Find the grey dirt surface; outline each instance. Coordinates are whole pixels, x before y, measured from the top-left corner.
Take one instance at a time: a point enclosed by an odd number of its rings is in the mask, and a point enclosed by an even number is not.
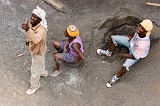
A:
[[[159,40],[160,34],[160,7],[150,6],[146,5],[147,0],[61,0],[67,7],[67,12],[63,13],[59,12],[47,4],[42,0],[0,0],[0,21],[1,19],[0,28],[0,75],[0,106],[159,106],[160,102],[160,67],[160,44]],[[48,46],[45,61],[46,59],[46,69],[50,75],[55,67],[55,64],[52,51],[54,50],[52,43],[56,40],[62,40],[66,39],[63,35],[65,28],[70,24],[74,24],[79,28],[81,37],[84,42],[86,61],[76,68],[72,68],[62,63],[62,67],[63,73],[56,78],[46,77],[48,78],[41,78],[41,87],[34,95],[28,95],[25,93],[29,86],[31,59],[28,49],[25,44],[27,37],[21,28],[21,24],[27,18],[29,20],[32,10],[38,5],[47,12],[46,18],[48,23],[47,46]],[[112,62],[107,61],[106,57],[96,55],[96,49],[101,48],[104,42],[104,34],[109,29],[105,28],[99,29],[106,20],[116,17],[121,17],[123,16],[133,16],[142,19],[149,19],[153,21],[155,25],[153,32],[151,36],[152,41],[152,45],[148,56],[140,61],[131,68],[129,72],[124,75],[112,88],[106,88],[105,83],[114,76],[120,68],[125,60],[113,59]],[[15,59],[13,57],[23,52],[27,51],[26,55]],[[156,3],[160,3],[159,0],[151,0]]]

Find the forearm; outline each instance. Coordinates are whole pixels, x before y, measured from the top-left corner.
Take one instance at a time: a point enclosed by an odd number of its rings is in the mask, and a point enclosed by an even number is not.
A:
[[[133,55],[131,54],[122,54],[123,59],[124,58],[135,59]]]
[[[66,44],[65,44],[64,48],[67,48],[69,46],[69,42],[70,41],[66,40]]]
[[[35,34],[33,30],[31,29],[30,29],[26,32],[28,36],[33,42],[33,43],[37,44],[42,38],[42,34],[38,33]]]
[[[36,44],[40,42],[46,35],[46,31],[43,27],[39,26],[35,31],[30,28],[27,32],[26,32],[29,38],[30,39],[31,39],[34,44]]]
[[[83,54],[81,53],[79,53],[79,56],[80,60],[85,61],[85,58]]]

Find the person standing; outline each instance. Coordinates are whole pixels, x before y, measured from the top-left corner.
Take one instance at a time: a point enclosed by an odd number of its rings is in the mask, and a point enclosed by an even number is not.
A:
[[[34,93],[39,89],[40,85],[40,81],[39,81],[41,76],[46,77],[48,76],[48,72],[45,69],[45,56],[44,56],[46,52],[47,47],[46,44],[46,39],[47,27],[47,23],[45,18],[46,14],[47,13],[43,10],[38,6],[32,12],[32,14],[30,19],[30,23],[28,20],[26,22],[22,23],[22,29],[25,30],[28,37],[26,44],[29,48],[30,53],[32,58],[31,73],[30,84],[30,88],[25,92],[29,95],[33,94]]]
[[[127,54],[123,54],[125,53],[120,54],[119,56],[121,59],[126,58],[126,60],[122,67],[118,72],[106,85],[107,87],[111,87],[115,82],[119,80],[119,78],[123,75],[128,71],[130,67],[142,58],[146,57],[148,54],[150,47],[150,37],[149,37],[153,28],[153,24],[152,23],[149,19],[145,19],[138,25],[137,30],[134,35],[135,36],[127,36],[115,35],[111,36],[112,41],[107,50],[97,49],[97,53],[100,55],[104,54],[104,55],[108,56],[112,56],[112,52],[115,46],[120,45],[127,47],[129,49],[129,53]]]

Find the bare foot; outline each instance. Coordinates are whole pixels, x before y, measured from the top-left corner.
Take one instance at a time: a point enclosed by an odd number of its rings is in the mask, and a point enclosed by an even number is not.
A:
[[[63,72],[61,71],[54,70],[56,71],[54,72],[49,76],[52,77],[56,77]]]

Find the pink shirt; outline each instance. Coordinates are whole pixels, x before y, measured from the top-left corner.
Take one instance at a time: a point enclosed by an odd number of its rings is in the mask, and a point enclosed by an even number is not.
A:
[[[150,40],[149,36],[143,37],[145,38],[140,38],[136,32],[134,36],[131,40],[130,43],[130,50],[133,55],[135,58],[136,59],[138,59],[143,58],[147,56],[150,48]]]
[[[79,43],[81,47],[80,48],[80,49],[83,54],[84,50],[81,38],[79,37],[81,36],[77,36],[69,45],[70,51],[74,56],[74,57],[79,55],[73,50],[72,45],[74,43]]]

